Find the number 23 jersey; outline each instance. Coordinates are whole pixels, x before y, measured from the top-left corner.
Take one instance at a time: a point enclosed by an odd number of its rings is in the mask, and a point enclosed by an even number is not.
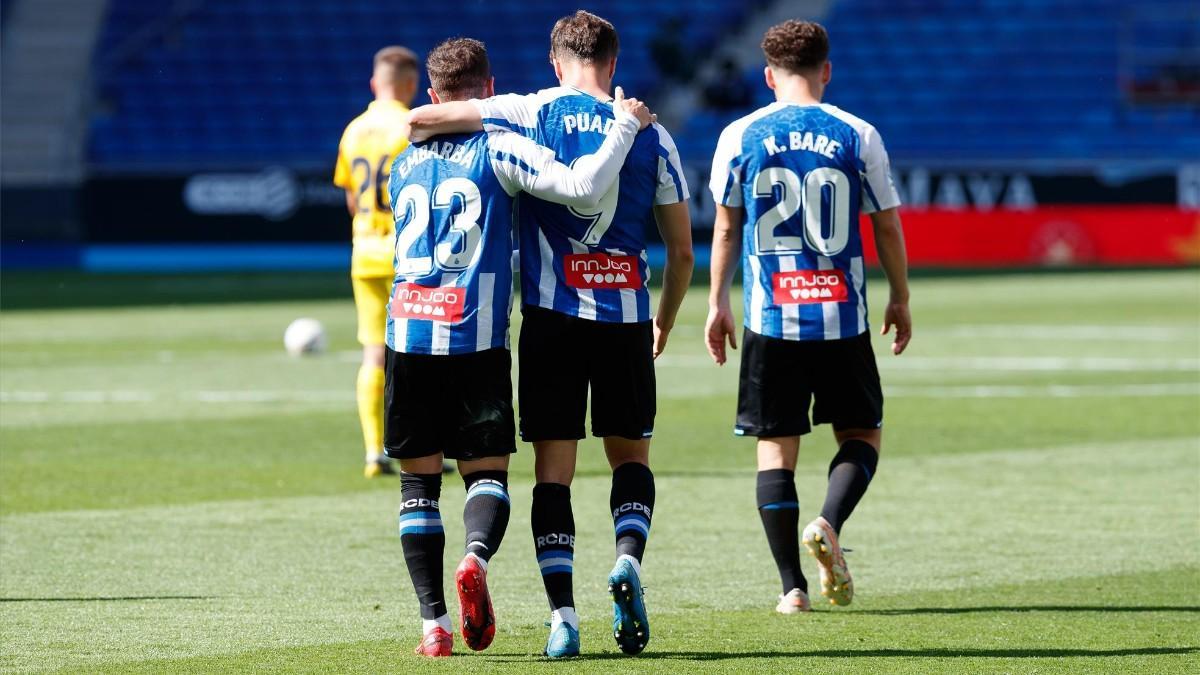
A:
[[[900,200],[892,182],[886,150],[876,130],[868,123],[829,104],[807,105],[776,102],[730,124],[721,135],[713,161],[710,185],[716,204],[744,208],[743,255],[745,327],[760,335],[791,340],[834,340],[858,336],[867,330],[866,283],[858,215],[898,207]]]
[[[637,136],[638,120],[624,113],[596,152],[580,158],[572,168],[555,160],[554,152],[516,133],[506,131],[443,135],[411,146],[398,156],[391,168],[389,189],[396,225],[395,276],[385,335],[387,345],[396,352],[427,354],[460,354],[508,347],[508,321],[512,298],[512,243],[514,199],[520,191],[580,207],[592,206],[616,180],[622,164]]]

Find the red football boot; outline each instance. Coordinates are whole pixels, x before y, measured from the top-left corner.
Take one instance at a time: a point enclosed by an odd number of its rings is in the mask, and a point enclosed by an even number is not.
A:
[[[485,650],[492,642],[495,634],[495,617],[492,603],[486,582],[486,569],[474,554],[467,554],[456,570],[456,586],[458,590],[460,613],[460,627],[464,641],[469,648],[475,651]]]
[[[428,657],[448,657],[452,655],[452,647],[453,639],[451,634],[447,632],[439,626],[435,626],[434,628],[425,634],[421,642],[414,651],[415,654]]]

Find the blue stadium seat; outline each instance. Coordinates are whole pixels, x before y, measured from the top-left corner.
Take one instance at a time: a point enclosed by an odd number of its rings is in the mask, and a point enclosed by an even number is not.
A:
[[[286,4],[210,0],[165,34],[118,61],[111,60],[146,26],[168,18],[172,5],[158,0],[113,0],[97,46],[94,77],[102,104],[91,123],[90,160],[96,168],[144,170],[158,167],[258,166],[282,162],[327,169],[344,123],[365,107],[371,55],[383,44],[401,43],[424,54],[445,36],[468,34],[489,43],[499,90],[528,92],[554,84],[547,58],[549,30],[565,8],[558,0],[499,0],[391,5],[373,0],[294,0]],[[1094,159],[1151,156],[1161,159],[1193,159],[1200,150],[1200,120],[1194,108],[1164,105],[1141,109],[1126,103],[1117,77],[1122,30],[1143,43],[1197,48],[1200,26],[1128,23],[1128,3],[1115,0],[839,0],[825,21],[833,40],[834,79],[826,99],[875,123],[897,162],[943,161],[968,162],[984,159]],[[701,54],[711,49],[764,0],[694,0],[685,6],[641,0],[604,0],[587,5],[619,27],[622,43],[617,82],[652,103],[664,86],[649,49],[665,21],[679,19],[683,44]],[[744,111],[697,111],[674,133],[686,162],[707,163],[722,128]],[[760,64],[746,69],[757,107],[773,99],[760,83]],[[1187,7],[1181,0],[1150,0],[1137,7]]]

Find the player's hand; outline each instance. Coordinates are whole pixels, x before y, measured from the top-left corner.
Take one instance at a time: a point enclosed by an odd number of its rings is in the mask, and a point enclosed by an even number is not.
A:
[[[737,349],[736,330],[732,313],[729,307],[721,307],[711,306],[706,322],[705,331],[707,349],[716,364],[723,365],[726,361],[726,339],[731,349]]]
[[[401,137],[407,139],[410,143],[418,140],[413,138],[414,132],[411,125],[405,117],[405,121],[399,126],[398,131]]]
[[[666,346],[672,326],[662,326],[657,316],[653,320],[653,356],[656,360],[660,354],[662,354]]]
[[[414,127],[412,123],[415,112],[418,116],[425,106],[416,107],[406,115],[403,123],[398,130],[401,136],[407,139],[411,143],[426,141],[430,136],[427,130],[421,125]]]
[[[912,324],[910,310],[907,302],[888,301],[884,315],[884,324],[880,334],[887,335],[894,325],[895,332],[892,349],[894,355],[900,355],[906,348],[910,341],[912,333]]]
[[[654,116],[643,102],[635,98],[626,99],[622,88],[619,86],[615,88],[613,105],[614,109],[634,116],[639,121],[639,129],[646,129],[654,120]]]

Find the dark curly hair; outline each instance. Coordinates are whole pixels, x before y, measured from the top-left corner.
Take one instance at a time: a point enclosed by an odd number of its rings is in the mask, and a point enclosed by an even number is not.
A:
[[[459,37],[448,39],[436,46],[428,55],[426,61],[427,70],[432,88],[443,98],[451,94],[477,96],[482,96],[491,77],[490,64],[484,43],[470,38]]]
[[[551,32],[551,58],[573,58],[585,63],[602,63],[617,56],[619,49],[619,41],[614,26],[607,20],[583,10],[577,10],[574,14],[558,19]]]
[[[828,34],[823,26],[814,22],[789,20],[771,27],[765,34],[761,46],[769,66],[795,73],[807,72],[823,65],[828,58],[830,48]]]

